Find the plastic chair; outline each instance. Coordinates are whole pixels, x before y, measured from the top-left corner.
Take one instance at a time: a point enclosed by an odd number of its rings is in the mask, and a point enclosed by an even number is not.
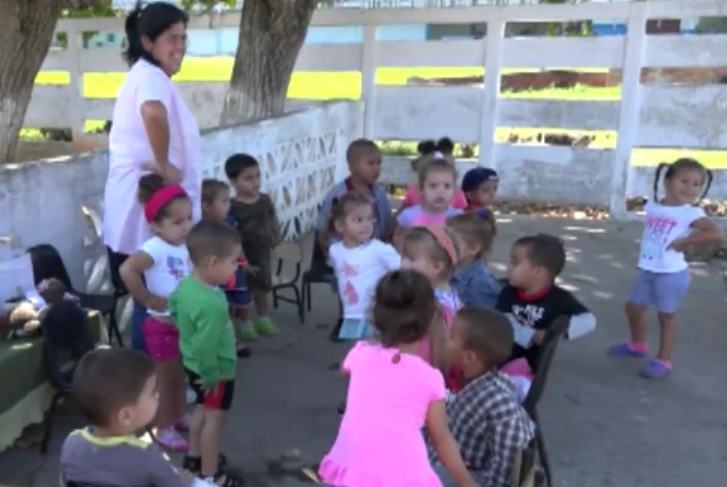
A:
[[[303,257],[303,252],[299,243],[295,242],[282,242],[273,251],[273,256],[278,260],[276,272],[272,276],[272,287],[273,305],[274,309],[278,309],[278,300],[294,304],[297,306],[301,324],[304,324],[305,314],[302,296],[299,288],[298,282],[301,276],[301,272]],[[294,270],[292,275],[284,273],[284,265],[286,261],[294,265]],[[292,289],[294,298],[278,294],[285,289]]]
[[[79,296],[81,307],[98,311],[103,317],[107,318],[109,343],[115,339],[119,346],[123,346],[123,340],[116,319],[116,306],[120,295],[118,291],[114,295],[100,294],[91,294],[81,293],[73,289],[67,270],[61,256],[55,247],[49,244],[40,244],[29,249],[33,268],[34,277],[36,285],[45,279],[55,278],[64,283],[69,293]]]
[[[527,446],[518,452],[513,466],[511,487],[546,487],[547,483],[547,478],[543,468],[538,461],[537,447],[535,441],[531,441]]]
[[[559,344],[563,339],[571,322],[569,316],[558,316],[547,329],[538,356],[533,380],[528,394],[523,403],[523,407],[536,425],[536,443],[540,459],[548,481],[548,485],[553,485],[552,474],[548,458],[547,452],[537,411],[537,406],[541,398],[546,385],[553,358]]]
[[[70,395],[72,379],[76,364],[86,352],[94,349],[94,344],[89,332],[84,311],[75,303],[68,301],[63,301],[51,306],[41,321],[41,326],[43,334],[43,365],[54,392],[49,409],[46,413],[44,423],[44,433],[40,448],[42,454],[46,454],[51,434],[54,416],[59,403]]]
[[[325,284],[332,285],[336,280],[335,274],[332,268],[328,263],[325,255],[315,240],[313,244],[311,263],[309,269],[303,273],[303,298],[306,303],[307,311],[311,311],[311,284]]]

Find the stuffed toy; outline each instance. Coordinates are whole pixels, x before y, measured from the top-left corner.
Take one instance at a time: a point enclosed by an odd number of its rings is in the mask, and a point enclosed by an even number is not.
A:
[[[31,300],[27,299],[18,302],[12,309],[6,319],[6,325],[3,330],[3,334],[7,339],[31,337],[40,335],[41,330],[40,325],[41,321],[52,306],[61,302],[68,296],[66,292],[66,286],[58,279],[52,278],[43,281],[38,285],[37,290],[44,301],[35,303]]]

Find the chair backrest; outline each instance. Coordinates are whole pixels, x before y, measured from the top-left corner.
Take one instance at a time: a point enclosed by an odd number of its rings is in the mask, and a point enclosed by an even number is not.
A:
[[[58,390],[65,391],[69,390],[75,365],[86,352],[94,349],[94,344],[86,320],[86,314],[76,303],[65,300],[49,307],[47,312],[41,320],[43,336],[44,365],[52,385]]]
[[[298,242],[292,241],[284,241],[277,246],[273,251],[273,256],[279,259],[293,263],[302,263],[303,259],[303,251],[301,246]]]
[[[314,242],[313,245],[311,261],[310,267],[311,271],[321,274],[334,274],[333,268],[329,264],[326,256],[318,244],[318,242]]]
[[[524,409],[532,416],[541,397],[545,387],[552,362],[556,350],[566,333],[571,319],[567,316],[558,316],[547,329],[537,358],[537,362],[532,383],[527,396],[523,404]]]
[[[31,258],[35,283],[36,285],[46,279],[55,278],[63,282],[69,292],[73,290],[69,275],[62,259],[59,253],[55,247],[49,244],[41,244],[28,249]]]

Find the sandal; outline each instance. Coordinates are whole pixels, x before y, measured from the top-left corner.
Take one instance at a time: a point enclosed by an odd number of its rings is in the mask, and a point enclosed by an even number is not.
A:
[[[200,474],[201,470],[201,457],[185,455],[182,462],[182,468],[191,472],[196,475]],[[227,465],[227,458],[225,454],[220,453],[218,463],[218,471],[223,470]]]
[[[245,484],[244,479],[239,475],[231,472],[227,472],[220,470],[211,478],[204,479],[212,484],[210,485],[221,487],[240,487]]]

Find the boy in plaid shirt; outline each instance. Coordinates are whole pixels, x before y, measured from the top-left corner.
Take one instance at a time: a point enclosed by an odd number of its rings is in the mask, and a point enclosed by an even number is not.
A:
[[[528,444],[535,434],[535,426],[525,411],[517,402],[514,386],[508,377],[499,372],[496,367],[509,356],[513,345],[513,330],[506,317],[497,311],[476,307],[464,307],[456,314],[451,327],[448,353],[451,361],[460,367],[467,382],[463,389],[447,403],[448,426],[458,445],[463,459],[474,478],[483,487],[510,487],[514,462],[518,452]],[[434,466],[445,487],[454,487],[455,483],[435,459]]]

